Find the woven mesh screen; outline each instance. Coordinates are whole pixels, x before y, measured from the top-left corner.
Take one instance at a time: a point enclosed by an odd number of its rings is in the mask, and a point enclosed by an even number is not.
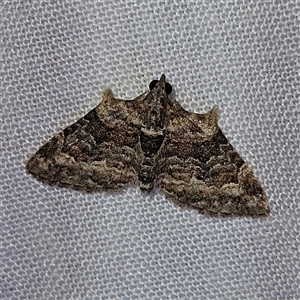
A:
[[[4,1],[1,6],[1,137],[1,280],[0,299],[300,299],[299,158],[299,69],[299,1],[214,1],[210,2],[190,1],[66,1]],[[206,111],[217,104],[221,112],[220,125],[227,137],[256,173],[270,199],[271,215],[266,218],[222,218],[205,216],[193,211],[180,208],[155,191],[148,195],[141,193],[137,187],[130,187],[118,193],[88,194],[46,185],[38,182],[25,172],[25,162],[38,148],[55,134],[81,117],[99,103],[103,88],[110,87],[118,98],[132,99],[146,90],[150,81],[159,77],[163,72],[173,87],[176,99],[188,110],[198,112]]]

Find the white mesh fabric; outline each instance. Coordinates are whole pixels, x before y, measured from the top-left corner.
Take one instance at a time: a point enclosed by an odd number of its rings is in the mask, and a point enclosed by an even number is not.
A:
[[[97,1],[4,1],[1,6],[2,79],[1,84],[1,228],[1,299],[300,299],[299,228],[299,14],[300,1],[215,1],[202,3],[198,1]],[[221,112],[220,126],[237,150],[253,169],[270,198],[271,215],[266,218],[212,218],[178,207],[157,193],[142,194],[137,187],[131,187],[118,194],[100,193],[91,195],[80,192],[48,186],[37,181],[25,172],[25,161],[51,136],[78,119],[99,103],[102,89],[110,86],[118,98],[131,99],[145,91],[150,81],[159,77],[163,72],[173,86],[177,100],[188,110],[199,112],[218,104]]]

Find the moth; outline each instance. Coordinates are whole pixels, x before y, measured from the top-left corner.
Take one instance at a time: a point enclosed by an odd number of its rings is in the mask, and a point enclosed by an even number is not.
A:
[[[150,82],[149,90],[132,100],[117,100],[110,89],[104,91],[101,103],[78,121],[54,136],[31,157],[26,166],[28,172],[43,182],[90,192],[117,190],[129,184],[138,184],[141,190],[149,192],[156,187],[176,203],[182,206],[196,209],[202,213],[226,215],[260,216],[269,214],[268,199],[259,182],[244,161],[228,141],[217,124],[218,115],[216,107],[204,114],[189,112],[182,108],[178,102],[171,97],[172,87],[162,74],[161,79]]]

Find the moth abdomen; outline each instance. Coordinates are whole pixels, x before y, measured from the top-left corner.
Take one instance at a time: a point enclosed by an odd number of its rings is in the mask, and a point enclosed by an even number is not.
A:
[[[140,139],[141,147],[144,153],[149,154],[155,154],[160,148],[164,139],[164,135],[160,133],[155,132],[151,132],[147,131],[146,132],[142,130],[141,132]]]

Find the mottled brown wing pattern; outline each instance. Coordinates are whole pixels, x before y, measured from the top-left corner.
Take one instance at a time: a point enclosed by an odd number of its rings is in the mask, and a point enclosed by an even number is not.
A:
[[[98,106],[78,121],[55,136],[41,148],[37,152],[27,163],[27,170],[38,179],[51,184],[88,191],[112,190],[120,188],[127,184],[133,183],[137,182],[138,159],[137,146],[139,143],[141,120],[138,110],[131,110],[132,105],[138,108],[143,99],[144,94],[132,101],[125,101],[114,99],[112,92],[107,89],[103,94],[103,100]]]
[[[168,111],[165,139],[161,149],[159,164],[161,168],[157,180],[157,185],[174,201],[180,205],[196,209],[203,213],[227,215],[264,215],[268,213],[268,200],[260,184],[244,161],[228,141],[217,124],[217,112],[215,108],[206,114],[198,114],[187,112],[176,103],[173,103]]]
[[[41,148],[36,153],[27,163],[27,170],[40,180],[52,184],[88,191],[88,192],[119,189],[128,184],[138,183],[141,190],[150,192],[155,185],[177,203],[209,214],[258,216],[268,214],[269,210],[267,198],[260,184],[243,160],[228,141],[218,126],[216,108],[203,115],[185,111],[176,101],[169,97],[172,88],[163,74],[159,80],[154,80],[150,83],[148,91],[131,101],[114,99],[111,90],[104,91],[102,102],[84,117],[55,136]]]

